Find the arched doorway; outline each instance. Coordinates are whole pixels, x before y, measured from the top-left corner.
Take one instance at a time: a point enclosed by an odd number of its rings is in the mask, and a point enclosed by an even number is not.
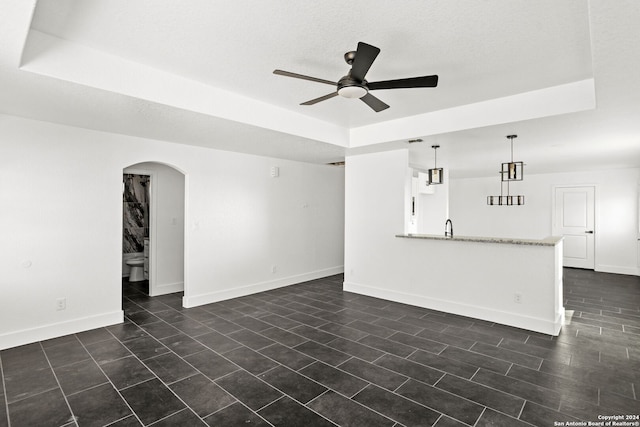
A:
[[[132,285],[145,290],[149,297],[184,291],[185,193],[185,175],[176,168],[159,162],[144,162],[131,165],[123,169],[123,220],[122,271],[124,286]],[[145,259],[142,265],[138,262],[128,262],[134,259]]]

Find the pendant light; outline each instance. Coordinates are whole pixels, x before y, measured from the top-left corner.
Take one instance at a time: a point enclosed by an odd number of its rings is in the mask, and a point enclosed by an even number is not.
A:
[[[428,176],[427,185],[442,184],[443,182],[443,168],[437,168],[437,149],[441,146],[437,145],[431,145],[434,150],[434,168],[428,170]]]
[[[513,162],[513,139],[518,137],[515,135],[509,135],[506,137],[510,140],[511,150],[511,161],[506,163],[502,163],[500,172],[501,178],[501,191],[500,196],[487,196],[487,204],[491,206],[514,205],[524,205],[524,195],[510,195],[510,190],[509,185],[511,181],[523,181],[523,162]],[[506,197],[503,193],[506,182]]]

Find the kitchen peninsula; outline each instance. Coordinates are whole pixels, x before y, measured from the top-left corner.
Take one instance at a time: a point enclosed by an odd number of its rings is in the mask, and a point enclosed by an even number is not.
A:
[[[562,237],[549,237],[542,240],[462,236],[450,237],[420,234],[397,234],[394,246],[398,252],[403,254],[402,267],[404,279],[402,284],[393,281],[387,289],[360,286],[354,283],[345,283],[345,290],[383,298],[395,301],[512,326],[551,335],[559,335],[564,317],[562,286]]]
[[[504,233],[507,238],[481,237],[444,237],[457,227],[456,206],[449,206],[449,189],[447,183],[435,187],[433,194],[417,195],[418,205],[416,230],[439,230],[430,234],[412,234],[413,194],[413,169],[409,167],[410,157],[406,149],[348,156],[345,178],[345,257],[343,290],[356,293],[552,335],[558,335],[564,319],[562,258],[563,246],[562,238],[551,237],[538,240],[536,234],[524,234],[529,239],[516,239],[517,235]],[[481,221],[477,225],[459,222],[464,230],[483,229]],[[480,193],[476,200],[483,209],[497,209],[485,205],[486,199]],[[503,217],[520,214],[512,209],[500,212]],[[446,219],[451,218],[455,227]]]

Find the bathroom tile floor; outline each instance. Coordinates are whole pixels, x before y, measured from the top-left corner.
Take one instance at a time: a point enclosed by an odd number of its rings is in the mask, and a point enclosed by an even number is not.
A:
[[[341,291],[342,276],[338,275],[262,293],[190,309],[182,308],[180,293],[151,298],[126,283],[122,292],[126,323],[0,351],[0,426],[236,426],[248,424],[258,426],[513,426],[526,425],[547,426],[575,420],[598,421],[598,415],[638,415],[640,411],[640,278],[565,268],[565,307],[573,314],[558,338]]]

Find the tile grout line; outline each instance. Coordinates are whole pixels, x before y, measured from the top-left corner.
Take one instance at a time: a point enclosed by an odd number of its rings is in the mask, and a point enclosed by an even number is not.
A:
[[[414,361],[410,359],[410,357],[417,353],[420,350],[418,349],[414,349],[414,351],[410,353],[410,354],[403,358],[402,359],[408,360],[410,361]],[[416,361],[415,363],[417,363]]]
[[[523,406],[528,400],[527,398],[514,394],[511,392],[499,389],[489,385],[473,380],[476,375],[481,369],[480,367],[476,372],[468,381],[473,382],[473,383],[489,389],[518,399],[523,401]],[[524,382],[532,385],[537,386],[536,384],[526,381],[515,378],[516,380]],[[541,403],[535,403],[538,405],[547,408],[551,409],[551,407]],[[504,412],[494,408],[490,408],[497,412],[503,413]],[[472,400],[470,401],[483,406],[487,406]],[[541,387],[550,390],[545,387],[539,386]],[[465,398],[461,396],[455,395],[463,398]],[[453,375],[452,373],[448,375]]]
[[[478,367],[474,374],[469,378],[469,381],[476,382],[473,379],[479,372],[481,368],[479,367]],[[478,384],[480,384],[479,382]]]
[[[354,341],[347,338],[343,338],[345,339],[374,350],[382,352],[383,354],[370,363],[373,363],[385,355],[389,355],[405,359],[409,357],[412,354],[416,352],[420,348],[415,347],[393,340],[389,338],[383,338],[370,334],[357,341]],[[408,347],[413,349],[413,351],[404,357],[397,354],[391,353],[385,350],[365,344],[364,344],[359,341],[366,338],[370,336],[374,336],[374,337],[389,341],[392,344],[400,344]]]
[[[477,426],[480,421],[487,410],[489,408],[485,406],[483,409],[483,410],[474,424],[474,426]]]
[[[448,374],[446,373],[445,373],[431,386],[436,387],[437,387],[437,384]]]
[[[23,397],[20,398],[15,400],[10,403],[8,403],[8,396],[7,398],[5,393],[5,395],[6,401],[7,399],[7,405],[12,405],[16,403],[21,402],[27,399],[37,396],[39,396],[45,393],[56,389],[56,386],[51,386],[53,387],[38,392],[29,396]]]
[[[471,353],[507,363],[514,364],[527,368],[527,366],[504,359],[476,351],[470,349],[466,350],[464,349],[460,349]],[[493,347],[499,348],[503,350],[508,352],[512,352],[538,359],[541,359],[540,365],[542,365],[543,358],[537,356],[533,356],[529,354],[520,352],[513,350],[507,349],[502,347],[492,346]],[[452,346],[458,348],[460,347]],[[467,363],[469,362],[464,362]],[[533,368],[528,368],[531,369]]]
[[[99,384],[94,385],[73,393],[65,394],[65,396],[69,396],[70,397],[81,393],[87,391],[91,390],[109,383],[108,378],[103,382]],[[64,395],[64,390],[63,393]]]
[[[405,381],[404,381],[393,390],[391,390],[392,393],[397,394],[397,392],[400,388],[411,380],[413,379],[409,377],[407,377]]]
[[[433,407],[417,401],[409,397],[398,394],[393,391],[389,392],[397,396],[405,399],[418,405],[429,409],[435,412],[440,414],[444,414],[443,412]],[[473,404],[481,407],[486,408],[486,406],[480,403],[463,396],[453,393],[441,388],[436,389],[442,392],[448,394],[460,399],[473,403]],[[424,383],[418,380],[413,380],[427,385],[427,387],[437,388],[426,383]],[[384,388],[372,383],[374,386],[387,390],[389,389]],[[407,381],[412,380],[410,377]],[[457,420],[457,418],[453,417]]]
[[[353,397],[348,397],[332,389],[328,388],[326,391],[310,401],[305,405],[305,407],[315,400],[324,395],[330,392],[332,392],[340,396],[343,396],[353,403],[357,405],[366,409],[367,410],[379,415],[382,417],[394,422],[394,425],[401,424],[395,420],[388,416],[353,399],[352,398],[370,385],[372,385],[371,383],[366,385],[352,396]]]
[[[435,354],[439,356],[442,355],[443,352],[448,348],[449,348],[449,345],[445,345],[445,347],[443,349],[436,353]],[[444,355],[443,357],[445,357]]]
[[[50,360],[41,342],[39,342],[40,348],[44,355],[50,370],[54,377],[58,386],[58,388],[63,397],[71,415],[74,423],[75,423],[76,427],[78,426],[77,419],[78,418],[74,413],[67,398],[67,396],[64,392],[59,381],[58,377],[53,368]],[[84,345],[83,348],[84,350]]]
[[[316,396],[312,399],[307,402],[304,406],[310,405],[313,402],[323,396],[331,392],[337,393],[331,389],[327,387],[325,387],[326,389],[325,391]]]
[[[172,413],[149,424],[145,425],[145,427],[155,425],[171,417],[184,411],[186,411],[190,410],[195,413],[189,406],[184,406],[186,407],[176,412]]]
[[[525,404],[526,406],[527,400],[525,399],[523,399],[524,401],[521,408],[519,413],[517,417],[517,419],[521,419],[522,414],[524,410]]]
[[[273,403],[277,401],[283,399],[284,395],[276,399],[272,402],[255,411],[243,402],[238,399],[237,401],[243,406],[256,416],[265,421],[268,425],[273,426],[273,423],[272,423],[260,414],[259,415],[258,410],[260,410],[264,409],[264,407],[268,406]]]
[[[2,380],[1,387],[2,385],[3,397],[4,402],[1,403],[5,406],[7,423],[8,427],[11,427],[11,422],[9,413],[8,400],[6,388],[6,384],[3,365],[2,356],[1,351],[0,354],[0,379]]]
[[[204,419],[209,417],[228,408],[237,403],[239,403],[241,402],[234,398],[235,400],[232,402],[210,413],[205,416],[199,417],[204,420]]]
[[[353,395],[349,396],[344,395],[349,399],[353,400],[353,398],[364,390],[371,385],[375,385],[367,381],[366,380],[366,384],[360,389],[356,391]],[[342,395],[343,394],[336,391],[338,393]]]
[[[119,419],[109,423],[102,427],[109,427],[115,425],[120,422],[126,419],[131,417],[135,417],[135,415],[134,414],[130,414],[128,415],[123,417]]]
[[[511,363],[509,367],[505,373],[504,375],[506,378],[514,365],[514,363]]]
[[[268,421],[266,418],[259,414],[259,410],[260,411],[270,406],[286,397],[310,411],[314,413],[324,419],[335,425],[332,421],[316,411],[308,407],[300,401],[291,396],[278,388],[274,387],[274,388],[282,393],[282,396],[276,399],[271,402],[266,404],[261,407],[253,412],[260,416],[264,419]],[[269,424],[273,424],[270,421]],[[326,392],[320,394],[324,394]]]
[[[470,401],[481,406],[487,406],[480,403],[460,395],[453,393],[441,388],[435,386],[441,380],[447,375],[450,375],[456,378],[461,379],[465,381],[469,381],[481,386],[516,398],[521,400],[526,401],[526,399],[522,397],[506,391],[502,390],[496,388],[479,382],[473,381],[473,379],[476,375],[482,368],[478,367],[475,373],[468,379],[464,377],[434,368],[427,365],[424,365],[418,362],[413,362],[425,366],[426,366],[437,371],[442,372],[442,376],[432,385],[428,383],[415,378],[409,377],[405,384],[408,380],[412,380],[418,382],[427,386],[437,388],[442,391],[460,398],[466,400]],[[341,371],[346,372],[370,384],[368,384],[352,396],[354,396],[363,390],[368,386],[371,385],[385,389],[384,387],[370,382],[370,381],[360,377],[347,371],[340,369]],[[406,397],[398,394],[393,391],[391,392],[401,397],[406,398]],[[405,375],[395,371],[390,371],[400,375],[405,376]],[[420,405],[426,406],[418,402],[414,402]],[[526,383],[535,385],[535,384],[524,381]],[[496,409],[492,409],[498,412],[502,412]],[[338,366],[334,368],[339,369]],[[540,405],[546,407],[546,405]]]

